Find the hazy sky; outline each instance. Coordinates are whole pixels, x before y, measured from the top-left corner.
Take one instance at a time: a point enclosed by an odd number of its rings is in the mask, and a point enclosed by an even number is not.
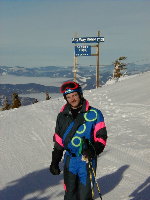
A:
[[[54,65],[65,66],[69,66],[73,65],[74,47],[72,43],[72,38],[76,33],[79,37],[96,36],[99,29],[106,42],[100,43],[100,64],[110,64],[116,59],[121,56],[127,56],[127,62],[146,63],[150,63],[150,0],[0,0],[0,65],[5,65],[14,66],[18,65],[26,67],[32,67]],[[88,56],[77,57],[79,65],[87,65],[96,64],[96,57]],[[94,46],[91,51],[95,51]]]

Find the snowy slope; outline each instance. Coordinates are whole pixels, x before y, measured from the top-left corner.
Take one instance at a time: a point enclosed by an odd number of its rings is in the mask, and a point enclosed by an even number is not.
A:
[[[150,129],[150,71],[143,74],[131,77],[113,84],[107,85],[101,88],[84,92],[84,96],[89,101],[91,105],[100,109],[104,115],[107,127],[109,137],[107,147],[98,160],[97,179],[100,185],[103,196],[103,200],[150,200],[150,149],[149,145],[150,139],[149,133]],[[56,98],[49,101],[45,101],[17,109],[0,112],[0,200],[63,200],[64,191],[63,190],[63,175],[56,176],[52,176],[48,170],[51,159],[51,154],[53,143],[52,139],[54,131],[56,117],[61,107],[65,102],[63,98]],[[95,199],[99,199],[96,187],[95,189]],[[63,164],[60,162],[61,170]]]

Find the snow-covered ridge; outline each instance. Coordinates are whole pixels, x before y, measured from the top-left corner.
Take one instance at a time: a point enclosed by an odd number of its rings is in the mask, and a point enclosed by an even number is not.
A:
[[[149,163],[150,148],[149,146],[150,138],[149,134],[150,126],[150,71],[133,77],[124,78],[124,81],[122,81],[96,89],[84,91],[84,96],[90,103],[94,107],[98,108],[103,112],[105,119],[109,136],[106,149],[98,159],[97,178],[104,200],[114,199],[115,200],[150,200],[149,183],[149,176],[150,172]],[[53,146],[53,136],[57,114],[65,101],[62,96],[48,101],[44,101],[31,105],[7,111],[0,112],[0,196],[0,200],[58,200],[63,199],[63,175],[57,176],[52,176],[49,172],[48,168],[51,161],[51,153]],[[95,199],[99,199],[98,194],[95,187]],[[62,170],[62,163],[60,163],[61,168]]]
[[[124,81],[124,80],[133,78],[139,76],[143,75],[145,73],[150,73],[150,71],[147,71],[147,72],[136,74],[128,76],[128,75],[123,76],[118,79],[109,79],[105,84],[105,86],[117,83],[117,82]]]

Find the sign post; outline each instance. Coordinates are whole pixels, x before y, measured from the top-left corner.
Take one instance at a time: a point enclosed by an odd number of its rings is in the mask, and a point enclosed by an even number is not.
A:
[[[97,89],[100,85],[100,77],[99,70],[100,72],[99,66],[100,68],[99,61],[99,52],[100,54],[99,47],[99,42],[97,45],[97,53],[96,51],[97,55],[97,60],[96,73],[96,87]],[[98,31],[98,36],[100,36],[100,31]]]
[[[77,57],[82,56],[97,56],[96,65],[96,87],[97,89],[100,85],[100,81],[99,66],[100,66],[99,61],[99,56],[100,52],[99,47],[100,46],[99,44],[100,42],[104,42],[104,37],[100,37],[100,31],[98,31],[98,36],[96,37],[78,37],[72,38],[72,43],[76,44],[75,45],[74,58],[74,67],[73,71],[74,75],[74,80],[76,83],[77,64],[78,66],[77,61]],[[96,47],[96,54],[92,54],[91,51],[91,47]],[[96,43],[96,45],[88,45],[92,43]],[[84,43],[84,45],[77,45],[80,43]]]

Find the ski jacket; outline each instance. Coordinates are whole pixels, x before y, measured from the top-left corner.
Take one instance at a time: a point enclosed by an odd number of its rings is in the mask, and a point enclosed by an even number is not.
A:
[[[69,104],[65,104],[62,108],[60,112],[57,117],[55,132],[54,137],[54,143],[55,141],[54,149],[61,151],[65,150],[71,155],[79,156],[80,149],[82,144],[82,138],[88,139],[94,148],[95,150],[96,155],[99,155],[104,149],[106,145],[107,135],[107,133],[103,115],[102,115],[101,111],[95,108],[90,106],[88,101],[84,99],[83,103],[82,108],[75,119],[73,119],[70,109],[70,105]]]

